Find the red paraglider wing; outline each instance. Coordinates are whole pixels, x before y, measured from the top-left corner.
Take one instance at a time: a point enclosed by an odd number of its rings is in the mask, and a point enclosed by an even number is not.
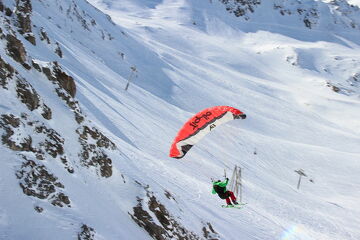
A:
[[[191,147],[195,144],[203,137],[217,126],[234,119],[246,118],[245,114],[239,110],[235,108],[227,106],[217,106],[215,107],[207,108],[196,114],[185,123],[178,133],[173,142],[171,146],[169,156],[175,158],[181,158],[189,151]]]

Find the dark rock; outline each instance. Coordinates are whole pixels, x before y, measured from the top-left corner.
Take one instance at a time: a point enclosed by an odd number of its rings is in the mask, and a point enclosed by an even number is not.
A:
[[[306,19],[303,20],[304,23],[306,27],[310,28],[311,30],[311,25],[312,27],[310,20],[306,18]]]
[[[26,114],[22,114],[21,119],[12,115],[7,115],[5,114],[0,116],[0,126],[4,131],[2,137],[2,141],[4,145],[11,149],[15,151],[20,151],[31,152],[35,155],[37,160],[43,160],[49,157],[60,160],[64,167],[69,173],[73,173],[74,169],[67,160],[64,150],[64,140],[54,129],[48,128],[42,123],[35,121],[29,121]],[[37,140],[35,144],[33,144],[32,137],[36,137]],[[31,136],[23,133],[31,132],[33,133]]]
[[[88,226],[85,224],[84,223],[81,227],[81,232],[78,233],[78,240],[94,240],[95,238],[95,233],[96,233],[94,229],[93,228]]]
[[[78,124],[81,124],[84,120],[85,119],[84,116],[83,117],[80,113],[76,112],[75,113],[75,118]]]
[[[46,76],[49,80],[54,81],[54,78],[52,74],[52,70],[51,69],[46,67],[42,67],[42,71]]]
[[[13,13],[11,9],[7,7],[5,9],[5,14],[6,16],[11,17],[12,13]]]
[[[219,0],[220,2],[224,4],[227,11],[234,14],[237,17],[244,17],[247,21],[249,18],[247,15],[247,13],[252,13],[256,10],[255,9],[256,6],[261,4],[261,0]]]
[[[82,146],[82,150],[79,155],[81,159],[83,166],[91,167],[95,167],[102,177],[110,177],[112,174],[112,161],[107,155],[104,151],[106,149],[111,150],[115,150],[116,148],[115,144],[109,139],[101,133],[98,129],[94,128],[90,128],[87,126],[83,126],[80,128],[78,128],[76,132],[79,134],[79,141]],[[95,144],[93,143],[95,140]]]
[[[62,156],[60,159],[63,164],[64,164],[67,171],[72,174],[73,172],[74,174],[74,169],[70,166],[67,160],[66,156]]]
[[[40,98],[39,96],[33,87],[23,79],[19,79],[17,80],[16,89],[17,95],[18,97],[21,101],[23,103],[27,106],[30,111],[32,111],[36,109],[40,106]]]
[[[43,104],[42,110],[43,110],[41,114],[46,120],[48,120],[52,119],[52,112],[50,108],[45,104]]]
[[[340,92],[340,88],[336,86],[332,86],[332,90],[335,92]]]
[[[49,45],[51,43],[49,38],[45,30],[43,29],[45,28],[41,28],[40,31],[40,40],[42,41],[46,40]]]
[[[15,129],[19,128],[19,127],[24,124],[20,121],[20,119],[11,114],[7,115],[3,114],[0,119],[0,128],[2,128],[5,132],[2,136],[2,143],[12,150],[17,151],[24,151],[28,152],[30,151],[34,151],[33,147],[32,146],[32,140],[31,136],[23,135],[25,136],[17,136],[17,142],[13,141],[11,137],[15,134]]]
[[[15,72],[14,68],[4,61],[0,55],[0,86],[3,86],[1,87],[6,88],[8,81],[8,79],[12,78]]]
[[[54,129],[50,129],[45,126],[45,125],[42,124],[40,125],[35,126],[35,130],[37,133],[41,133],[45,135],[46,137],[44,141],[40,143],[40,146],[44,148],[47,153],[54,158],[55,158],[59,155],[63,155],[64,154],[64,150],[63,146],[65,140],[61,137],[59,133],[57,133]]]
[[[31,21],[30,16],[32,12],[32,8],[31,1],[29,0],[16,0],[16,12],[18,19],[18,23],[20,30],[21,34],[31,32]]]
[[[40,100],[40,97],[36,91],[25,79],[19,78],[18,78],[16,82],[16,90],[18,98],[27,106],[30,111],[32,111],[41,107],[42,111],[41,115],[45,118],[45,119],[50,120],[52,116],[52,112],[50,108]]]
[[[2,114],[0,120],[3,120],[0,123],[0,124],[2,123],[3,125],[0,125],[1,126],[5,126],[9,125],[14,128],[16,128],[20,126],[20,119],[11,114],[8,115]]]
[[[204,235],[205,239],[212,240],[219,240],[220,238],[219,234],[215,231],[210,223],[206,223],[202,229],[203,233],[203,237]]]
[[[133,208],[133,214],[129,214],[132,218],[138,225],[146,230],[152,238],[159,240],[173,239],[182,240],[197,240],[201,238],[194,233],[186,229],[172,217],[164,205],[159,202],[153,194],[153,193],[146,190],[149,198],[147,204],[151,214],[143,208],[144,200],[138,197],[138,205]],[[156,221],[154,220],[152,216],[156,216]],[[160,223],[161,225],[156,224]]]
[[[51,62],[48,67],[42,67],[42,71],[49,80],[59,87],[55,89],[58,96],[65,101],[68,106],[72,109],[75,115],[75,119],[79,124],[84,121],[84,117],[82,114],[78,101],[75,100],[74,97],[76,93],[76,87],[74,79],[63,71],[57,62]]]
[[[65,73],[57,62],[53,62],[52,65],[52,69],[45,67],[42,68],[42,69],[44,73],[50,81],[52,81],[58,83],[60,87],[62,87],[65,91],[71,95],[71,97],[75,97],[76,91],[76,86],[73,78]]]
[[[165,190],[165,193],[164,193],[166,197],[170,200],[172,199],[172,200],[176,201],[176,200],[169,191]]]
[[[22,189],[24,194],[35,197],[41,199],[49,199],[53,205],[61,207],[66,206],[70,207],[70,201],[68,197],[63,193],[59,190],[64,188],[64,185],[60,183],[56,177],[48,171],[44,165],[40,165],[32,160],[28,160],[24,155],[23,157],[25,161],[20,168],[20,169],[16,171],[16,175],[20,182],[20,186]]]
[[[26,34],[28,35],[24,35],[24,38],[34,45],[35,47],[36,43],[36,40],[33,34]]]
[[[34,207],[35,211],[37,211],[39,213],[43,212],[44,209],[42,207],[36,206]]]
[[[21,41],[19,40],[14,36],[10,34],[9,33],[6,37],[7,43],[7,49],[9,56],[10,56],[16,61],[20,63],[27,69],[31,69],[31,66],[26,63],[27,59],[26,51]]]
[[[54,61],[54,66],[53,70],[56,79],[62,88],[66,90],[71,96],[71,97],[75,97],[76,91],[76,86],[73,78],[65,73],[65,71],[64,73],[56,61],[55,63]]]
[[[42,70],[39,64],[37,64],[33,59],[32,61],[32,65],[37,71],[42,72]]]
[[[58,42],[56,42],[57,47],[56,47],[55,52],[61,59],[63,56],[63,55],[62,51]]]
[[[51,199],[54,199],[50,202],[55,206],[57,206],[61,207],[66,206],[70,207],[70,203],[71,203],[68,196],[67,196],[63,193],[58,193],[58,194],[52,197]]]

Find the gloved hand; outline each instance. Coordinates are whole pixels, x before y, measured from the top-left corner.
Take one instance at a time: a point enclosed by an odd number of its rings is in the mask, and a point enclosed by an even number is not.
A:
[[[226,177],[226,180],[229,181],[229,178]]]

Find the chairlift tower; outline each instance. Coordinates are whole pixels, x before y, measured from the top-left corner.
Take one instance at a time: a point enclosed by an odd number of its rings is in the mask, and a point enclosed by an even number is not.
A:
[[[136,72],[137,74],[137,70],[136,66],[131,66],[130,69],[131,69],[131,73],[128,79],[128,81],[125,88],[125,91],[127,91],[129,87],[131,80],[132,82],[133,77],[137,78],[135,77],[137,77]]]
[[[235,166],[230,180],[229,189],[233,192],[236,197],[237,198],[238,198],[241,204],[242,200],[242,168],[236,165]]]
[[[299,178],[297,186],[297,189],[301,188],[300,187],[301,180],[302,176],[307,177],[307,175],[305,174],[303,169],[301,169],[293,171],[299,174]]]

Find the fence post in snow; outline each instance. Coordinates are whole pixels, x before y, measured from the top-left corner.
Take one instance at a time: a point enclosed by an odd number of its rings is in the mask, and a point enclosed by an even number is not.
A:
[[[135,77],[136,79],[137,75],[136,76],[137,71],[136,66],[132,66],[131,68],[130,66],[131,72],[131,73],[128,79],[128,81],[125,88],[125,91],[127,91],[131,81],[132,81],[133,77]]]

